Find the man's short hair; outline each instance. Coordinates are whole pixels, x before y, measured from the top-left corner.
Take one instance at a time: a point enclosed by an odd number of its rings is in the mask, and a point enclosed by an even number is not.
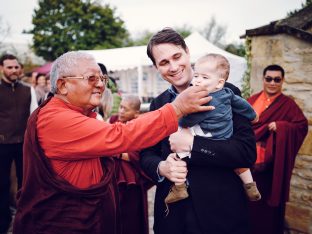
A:
[[[62,77],[74,75],[73,74],[74,69],[78,66],[78,63],[82,60],[89,60],[96,62],[93,56],[87,53],[78,51],[72,51],[65,53],[59,57],[54,61],[50,72],[51,92],[55,94],[57,90],[57,80]]]
[[[266,72],[269,71],[280,71],[282,75],[283,78],[285,73],[284,70],[280,65],[274,64],[272,65],[270,65],[266,67],[263,71],[263,76],[265,76]]]
[[[3,62],[6,60],[17,60],[18,61],[17,57],[11,54],[5,54],[1,56],[0,61],[0,65],[3,66]]]
[[[210,53],[203,56],[196,61],[199,62],[199,63],[207,61],[209,59],[213,59],[216,63],[216,69],[219,74],[220,78],[224,79],[225,81],[228,79],[230,71],[230,64],[226,57],[220,54]]]
[[[181,46],[186,52],[187,48],[186,44],[182,36],[177,32],[171,28],[166,27],[152,36],[147,46],[147,53],[148,57],[152,60],[153,64],[156,66],[155,58],[154,57],[152,51],[153,47],[160,44],[168,43],[180,46]]]

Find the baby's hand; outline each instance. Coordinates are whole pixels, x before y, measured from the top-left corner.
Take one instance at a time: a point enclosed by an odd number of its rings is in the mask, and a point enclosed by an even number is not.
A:
[[[170,135],[169,140],[170,146],[172,151],[180,153],[181,152],[190,152],[192,148],[194,139],[194,137],[189,128],[183,128],[178,131]]]
[[[256,116],[255,119],[250,122],[253,124],[254,124],[258,122],[259,120],[259,116],[256,112]]]

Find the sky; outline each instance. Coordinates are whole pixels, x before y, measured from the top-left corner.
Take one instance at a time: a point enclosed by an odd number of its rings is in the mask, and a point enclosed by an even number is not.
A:
[[[208,23],[212,16],[216,19],[217,23],[227,27],[227,31],[225,38],[225,43],[240,42],[239,36],[244,34],[246,29],[253,29],[267,24],[273,21],[284,18],[288,12],[301,7],[301,3],[305,0],[102,0],[103,5],[107,3],[112,7],[116,8],[116,16],[119,16],[125,23],[126,28],[129,30],[131,35],[135,37],[141,32],[145,30],[156,31],[166,27],[180,27],[184,25],[190,26],[196,30],[200,30]],[[32,28],[31,20],[34,8],[37,7],[37,0],[0,0],[0,14],[2,21],[11,26],[11,35],[5,40],[18,41],[22,40],[21,34],[23,30],[28,30]]]

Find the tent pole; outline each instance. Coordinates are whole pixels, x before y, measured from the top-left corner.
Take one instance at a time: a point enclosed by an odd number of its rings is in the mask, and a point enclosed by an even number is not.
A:
[[[143,67],[141,63],[140,62],[137,68],[138,76],[138,95],[142,103],[143,88],[142,86],[143,84]]]

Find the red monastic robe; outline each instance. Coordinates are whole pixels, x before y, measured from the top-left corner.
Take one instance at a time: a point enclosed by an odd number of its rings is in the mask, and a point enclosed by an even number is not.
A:
[[[308,130],[308,125],[307,120],[298,105],[290,98],[281,93],[273,102],[259,117],[259,121],[253,125],[257,143],[261,142],[265,147],[265,158],[267,165],[260,171],[256,164],[253,173],[263,199],[258,202],[250,202],[253,233],[273,233],[275,234],[282,233],[283,227],[284,212],[285,204],[288,199],[289,194],[290,180],[296,156]],[[275,121],[277,128],[276,132],[268,130],[268,124]],[[247,99],[251,105],[257,100],[261,92]]]
[[[121,232],[118,213],[119,209],[117,192],[117,187],[114,172],[114,163],[112,158],[102,158],[102,164],[105,169],[105,175],[99,183],[86,189],[79,189],[57,175],[54,171],[49,160],[45,155],[38,141],[36,124],[38,112],[41,110],[38,108],[29,119],[28,126],[25,136],[24,151],[24,163],[23,186],[17,195],[18,207],[14,223],[13,233],[43,233],[47,234],[76,233],[90,233],[113,234]]]
[[[118,191],[115,175],[114,159],[107,157],[121,152],[136,150],[151,146],[166,136],[176,131],[178,126],[176,114],[173,107],[169,104],[155,112],[143,115],[138,119],[126,125],[120,124],[111,125],[83,115],[80,108],[53,97],[41,105],[29,118],[24,143],[24,164],[23,185],[17,196],[17,210],[13,229],[13,233],[93,233],[110,234],[121,233],[120,215]],[[127,141],[131,136],[133,141]],[[78,180],[72,180],[74,176]],[[41,138],[39,137],[41,129]]]
[[[119,190],[120,203],[122,232],[124,234],[132,233],[141,234],[148,234],[149,230],[148,225],[148,211],[147,190],[153,185],[152,180],[147,177],[144,173],[140,167],[139,160],[139,151],[133,152],[128,152],[128,156],[130,161],[126,161],[121,159],[117,156],[115,159],[116,171],[116,177]],[[118,122],[118,116],[112,116],[110,119],[110,123]]]

